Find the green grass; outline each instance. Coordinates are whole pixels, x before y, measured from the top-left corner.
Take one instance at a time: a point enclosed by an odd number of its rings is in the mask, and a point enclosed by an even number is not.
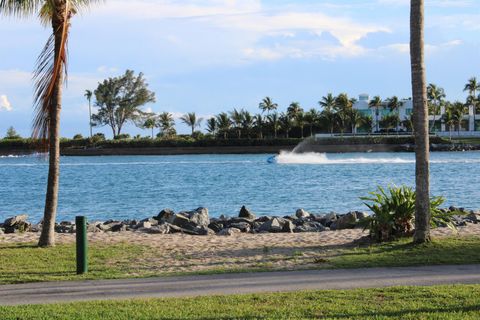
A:
[[[213,263],[211,268],[204,269],[200,272],[186,269],[181,272],[168,272],[157,266],[158,259],[149,259],[153,257],[158,258],[156,251],[147,247],[125,243],[108,245],[95,243],[91,245],[89,252],[89,274],[79,277],[75,273],[75,248],[74,244],[60,245],[54,248],[41,249],[31,245],[0,245],[0,284],[8,284],[47,281],[126,278],[176,275],[260,272],[278,270],[273,263],[265,262],[249,268],[240,265],[236,268],[225,268],[220,264]],[[333,249],[326,251],[321,248],[315,249],[316,254],[310,257],[304,257],[301,248],[297,248],[292,252],[276,258],[290,261],[296,269],[357,268],[413,266],[425,265],[460,264],[480,264],[480,238],[451,238],[439,240],[427,245],[413,246],[408,239],[385,244],[377,244],[347,249]],[[171,259],[176,259],[165,256],[167,262]],[[268,248],[268,253],[275,248]],[[307,249],[312,252],[312,248]]]
[[[15,319],[83,319],[87,320],[106,319],[112,320],[131,319],[311,319],[406,319],[460,319],[464,320],[480,318],[480,285],[458,285],[456,286],[419,287],[400,287],[384,289],[365,289],[345,291],[324,291],[228,296],[220,296],[176,299],[156,299],[78,303],[35,306],[0,307],[0,318],[4,320]]]
[[[424,265],[444,265],[448,264],[452,265],[465,264],[480,264],[480,250],[478,250],[480,243],[480,238],[474,237],[468,238],[452,238],[437,240],[429,244],[419,245],[413,245],[410,239],[406,239],[394,242],[383,244],[379,244],[347,250],[343,251],[340,255],[327,259],[329,264],[336,268],[360,268],[383,267],[417,266]]]
[[[71,244],[65,245],[59,245],[54,248],[39,248],[34,245],[26,245],[22,244],[14,245],[0,245],[0,284],[6,284],[32,282],[66,280],[105,279],[125,277],[134,272],[134,267],[130,264],[129,260],[137,255],[142,255],[146,249],[139,246],[124,243],[111,245],[96,245],[93,249],[89,251],[89,265],[90,271],[88,275],[84,276],[77,276],[75,272],[76,268],[75,251],[75,245]]]

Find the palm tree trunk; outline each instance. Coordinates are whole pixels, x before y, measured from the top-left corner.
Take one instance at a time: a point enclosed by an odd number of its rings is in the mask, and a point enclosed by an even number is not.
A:
[[[89,122],[90,134],[90,138],[94,137],[93,136],[92,121],[91,102],[91,98],[89,98]]]
[[[430,188],[429,159],[430,155],[429,146],[428,117],[427,91],[426,88],[426,73],[424,59],[424,0],[411,0],[411,16],[410,27],[411,39],[410,43],[411,57],[412,81],[413,100],[415,116],[414,117],[415,134],[416,156],[416,204],[415,227],[414,242],[419,243],[430,242]]]
[[[50,247],[55,245],[55,224],[57,212],[60,169],[60,117],[62,101],[63,67],[60,66],[53,90],[53,96],[49,113],[49,169],[44,214],[41,234],[39,240],[38,246],[43,247]],[[52,21],[53,32],[55,33],[55,61],[59,61],[59,56],[61,51],[63,28],[63,15],[65,8],[63,4],[63,11],[62,6],[58,6]]]

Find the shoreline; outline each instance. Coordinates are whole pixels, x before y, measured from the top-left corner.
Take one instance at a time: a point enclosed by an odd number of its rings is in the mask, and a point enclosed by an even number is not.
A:
[[[184,155],[206,155],[211,154],[215,155],[236,154],[278,154],[282,151],[291,151],[296,147],[286,145],[282,146],[226,146],[204,147],[159,147],[103,148],[64,148],[60,151],[62,156],[90,157],[97,156],[161,156]],[[403,145],[385,144],[357,144],[355,145],[311,145],[301,148],[300,153],[312,152],[321,153],[372,153],[391,152],[395,153],[404,152],[414,152],[414,145],[407,144]],[[451,152],[474,151],[480,150],[480,145],[446,145],[432,144],[431,148],[431,152]],[[5,149],[0,149],[0,156],[7,156],[12,155],[17,156],[34,154],[37,152],[33,149],[15,148],[9,148]]]

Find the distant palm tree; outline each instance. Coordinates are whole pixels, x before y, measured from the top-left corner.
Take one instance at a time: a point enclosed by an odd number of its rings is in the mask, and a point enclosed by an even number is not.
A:
[[[411,0],[410,21],[410,51],[411,63],[414,116],[416,159],[416,183],[415,228],[414,243],[420,244],[431,241],[430,228],[431,217],[430,208],[430,150],[428,123],[428,106],[426,84],[426,74],[424,56],[424,27],[424,13],[425,5],[424,0]]]
[[[479,97],[477,96],[477,92],[480,91],[480,83],[478,82],[476,77],[472,77],[464,87],[464,91],[468,92],[469,93],[468,102],[472,107],[473,105],[474,126],[474,130],[475,132],[476,122],[476,117],[477,109],[479,105]]]
[[[260,114],[256,114],[258,115],[255,115],[253,120],[254,122],[255,131],[257,132],[259,138],[262,139],[263,139],[263,130],[265,122],[264,117]]]
[[[458,102],[454,102],[451,106],[451,112],[456,125],[457,125],[458,134],[460,137],[460,133],[462,126],[463,119],[468,110],[467,111],[467,106],[461,102],[456,101]]]
[[[337,96],[335,100],[335,108],[337,116],[336,118],[343,137],[343,134],[347,125],[347,121],[349,120],[349,116],[353,107],[353,104],[351,100],[346,93],[342,93]]]
[[[157,124],[161,131],[161,134],[166,137],[169,137],[176,134],[175,128],[175,122],[174,118],[172,114],[167,112],[162,112],[158,117],[158,124]]]
[[[453,111],[452,105],[449,104],[446,108],[445,112],[442,116],[442,122],[447,126],[449,130],[449,135],[451,141],[452,139],[452,127],[453,129],[456,123],[456,120],[454,116]]]
[[[276,113],[271,114],[267,117],[268,121],[274,132],[274,138],[276,139],[278,135],[277,136],[278,131],[280,128],[279,117],[278,113],[274,112]]]
[[[246,133],[249,138],[255,122],[255,120],[251,113],[245,110],[243,110],[242,113],[243,118],[242,127],[243,129]]]
[[[227,136],[232,124],[230,118],[227,113],[223,112],[216,116],[217,124],[219,132],[223,134],[225,141],[227,138]]]
[[[241,139],[242,129],[244,118],[243,110],[237,111],[239,110],[235,109],[231,112],[230,113],[230,117],[234,126],[237,131],[238,139]]]
[[[314,125],[316,125],[319,120],[321,116],[321,115],[316,109],[312,108],[305,114],[305,120],[308,125],[309,125],[310,129],[310,136],[312,136],[314,135],[313,130]]]
[[[289,134],[294,124],[291,117],[288,114],[282,113],[279,120],[282,128],[285,132],[287,140],[289,138]]]
[[[287,110],[287,114],[288,114],[290,118],[295,119],[301,113],[303,113],[303,108],[301,107],[299,102],[292,102],[288,108]]]
[[[296,125],[300,128],[301,133],[301,137],[303,140],[304,136],[304,129],[306,122],[307,124],[305,113],[302,111],[296,115],[295,120]]]
[[[93,136],[92,121],[92,119],[91,102],[93,94],[94,93],[90,90],[86,90],[84,95],[87,99],[89,104],[89,122],[90,134],[90,138],[94,137]]]
[[[147,129],[151,129],[151,138],[154,139],[154,130],[158,125],[158,116],[153,113],[149,114],[148,114],[145,120],[141,126],[142,127]]]
[[[353,109],[353,107],[350,111],[349,116],[350,123],[351,125],[351,129],[353,134],[356,135],[357,131],[357,127],[362,124],[362,119],[363,119],[362,115],[359,110]]]
[[[335,108],[336,100],[335,96],[331,93],[328,93],[327,96],[322,97],[321,101],[319,101],[319,105],[321,106],[323,110],[332,110]]]
[[[390,110],[390,111],[395,113],[397,119],[396,128],[397,134],[399,130],[400,114],[399,116],[400,109],[403,105],[403,102],[399,100],[400,99],[396,96],[390,97],[392,98],[387,99],[387,105]]]
[[[193,138],[195,132],[195,128],[200,127],[203,120],[202,118],[197,118],[195,112],[191,112],[193,113],[188,113],[184,115],[179,119],[188,126],[191,127],[192,135]]]
[[[277,110],[278,106],[278,104],[274,103],[270,97],[265,97],[259,105],[259,107],[262,111],[263,114],[266,110],[268,116],[270,113],[270,111],[274,111]]]
[[[38,59],[34,76],[34,105],[35,109],[34,114],[32,137],[42,140],[49,152],[49,169],[42,230],[38,244],[41,247],[55,246],[55,224],[57,212],[60,169],[60,115],[62,104],[62,90],[64,81],[66,77],[67,53],[67,46],[71,19],[75,14],[91,5],[96,0],[84,0],[80,1],[66,0],[0,0],[0,16],[7,15],[22,17],[33,15],[38,15],[43,25],[52,27],[52,33]]]
[[[379,119],[380,111],[379,109],[383,106],[383,102],[380,96],[375,96],[369,103],[369,107],[375,109],[375,120],[376,132],[380,131],[379,123]]]
[[[436,117],[440,112],[441,107],[443,104],[446,97],[446,95],[444,89],[434,84],[429,84],[427,88],[427,97],[429,104],[429,113],[433,115],[433,124],[430,131],[431,132],[435,130],[436,121]]]
[[[207,131],[213,135],[214,136],[216,136],[217,130],[218,129],[217,125],[217,121],[215,117],[213,117],[207,120]]]
[[[374,125],[373,117],[371,116],[362,116],[360,122],[364,127],[368,128],[368,134],[369,136],[374,129]]]

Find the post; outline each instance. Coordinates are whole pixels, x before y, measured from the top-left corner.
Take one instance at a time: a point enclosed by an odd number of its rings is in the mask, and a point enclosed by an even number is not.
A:
[[[88,272],[88,257],[87,255],[88,251],[87,228],[87,221],[86,217],[82,216],[76,216],[76,256],[77,270],[77,274],[80,275],[84,274]]]

